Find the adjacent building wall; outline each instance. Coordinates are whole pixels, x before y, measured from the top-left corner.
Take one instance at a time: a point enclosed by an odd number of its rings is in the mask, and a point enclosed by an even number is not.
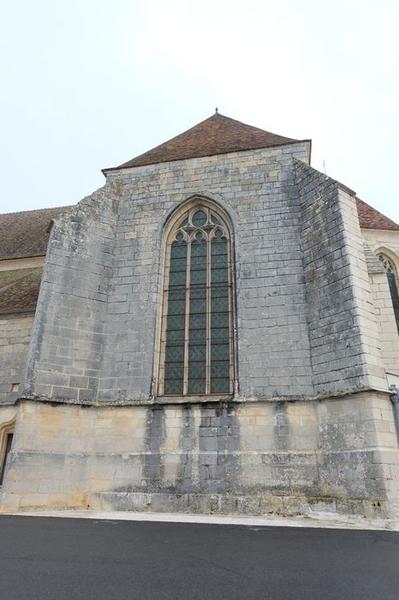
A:
[[[396,260],[395,260],[397,268],[399,268],[399,230],[386,230],[366,229],[362,229],[362,235],[376,253],[379,251],[383,252],[385,248],[390,253],[394,254],[396,256]]]
[[[370,279],[373,292],[373,300],[379,326],[380,340],[385,368],[389,373],[388,377],[390,382],[399,384],[399,336],[397,326],[393,309],[391,296],[385,272],[380,264],[380,268],[370,268]],[[362,229],[362,234],[375,258],[380,253],[386,254],[396,266],[397,273],[399,273],[399,231]]]
[[[0,315],[0,405],[11,404],[15,402],[21,393],[26,364],[26,360],[31,333],[34,315],[30,314],[18,314],[16,315]]]

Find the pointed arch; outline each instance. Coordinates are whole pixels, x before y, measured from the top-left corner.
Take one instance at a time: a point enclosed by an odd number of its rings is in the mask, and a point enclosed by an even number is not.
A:
[[[192,396],[231,395],[234,390],[234,291],[232,237],[232,225],[224,210],[215,203],[205,197],[193,197],[176,209],[166,222],[164,234],[164,253],[165,257],[160,340],[160,355],[158,373],[157,396]]]
[[[397,328],[399,334],[399,284],[398,273],[394,259],[392,257],[390,252],[385,249],[380,249],[382,250],[377,251],[377,256],[382,264],[384,268],[387,278],[394,312]]]

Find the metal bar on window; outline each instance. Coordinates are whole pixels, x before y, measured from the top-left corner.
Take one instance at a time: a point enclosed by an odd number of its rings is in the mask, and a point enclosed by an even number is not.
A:
[[[206,380],[205,393],[209,394],[211,390],[211,381],[210,383],[211,375],[211,242],[208,235],[207,243],[207,256],[206,293],[207,294],[206,301]]]
[[[234,370],[233,314],[231,241],[226,225],[207,207],[199,204],[182,214],[168,236],[165,260],[165,280],[161,329],[160,361],[158,393],[162,395],[204,395],[233,393]],[[184,239],[185,251],[180,247]]]

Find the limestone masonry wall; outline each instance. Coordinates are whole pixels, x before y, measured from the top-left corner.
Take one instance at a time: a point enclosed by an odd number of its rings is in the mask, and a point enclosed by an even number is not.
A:
[[[399,337],[393,309],[391,296],[387,279],[384,269],[380,265],[380,269],[376,268],[372,269],[369,274],[373,293],[373,298],[378,324],[384,364],[386,369],[393,378],[392,383],[399,384]],[[377,230],[368,230],[364,229],[362,234],[371,252],[376,256],[381,252],[387,255],[392,261],[396,267],[397,273],[399,273],[399,231]]]
[[[19,315],[4,315],[0,316],[0,405],[14,403],[21,393],[26,363],[26,358],[30,339],[33,320],[33,315],[29,314],[25,315],[17,314]]]
[[[127,170],[110,175],[104,188],[80,203],[74,213],[56,222],[51,238],[35,324],[25,396],[64,401],[141,402],[151,399],[153,388],[155,335],[162,288],[162,228],[167,217],[174,208],[192,195],[203,195],[220,203],[230,215],[234,224],[237,289],[238,356],[240,394],[245,397],[304,396],[313,394],[309,341],[308,337],[300,233],[299,197],[293,180],[292,157],[308,160],[308,143],[299,143],[291,146],[159,164]]]
[[[236,265],[239,384],[240,394],[245,397],[256,397],[292,394],[293,388],[298,396],[312,393],[309,346],[307,333],[302,263],[298,222],[299,218],[298,198],[293,186],[292,155],[306,159],[307,145],[299,144],[293,146],[161,164],[124,171],[113,176],[120,193],[119,216],[113,266],[113,281],[108,301],[108,317],[102,378],[98,395],[99,400],[146,400],[151,393],[154,368],[154,338],[161,301],[163,260],[162,249],[162,228],[170,212],[183,201],[194,195],[202,195],[219,202],[233,220]]]
[[[59,219],[51,232],[32,334],[32,341],[27,362],[27,375],[22,396],[77,402],[84,402],[95,399],[97,392],[102,356],[109,281],[112,270],[112,258],[115,220],[114,207],[110,197],[100,190],[76,207],[72,215],[67,214]]]
[[[311,510],[324,510],[371,515],[390,515],[398,501],[398,478],[397,441],[389,398],[383,395],[358,394],[346,399],[330,399],[319,402],[264,402],[174,406],[87,408],[62,404],[58,406],[28,401],[21,403],[2,499],[2,511],[46,507],[91,508],[101,510],[131,510],[244,513],[261,514],[272,512],[286,514],[305,513]]]
[[[380,252],[388,251],[388,255],[392,257],[398,269],[399,267],[399,230],[380,230],[362,229],[362,234],[364,238],[370,245],[375,253]]]
[[[378,347],[379,343],[376,320],[371,301],[371,291],[354,196],[338,183],[306,165],[296,160],[297,181],[301,196],[302,238],[310,342],[312,354],[313,382],[318,393],[336,393],[349,387],[353,389],[374,387],[378,389],[387,389],[386,377]]]
[[[15,435],[1,498],[2,510],[43,507],[239,512],[261,514],[267,512],[296,513],[316,509],[389,516],[398,511],[399,454],[393,414],[380,352],[376,317],[354,198],[349,190],[307,166],[310,148],[307,142],[265,149],[185,160],[114,171],[108,175],[106,185],[55,222],[52,230],[27,361],[26,377],[18,406]],[[157,340],[163,282],[163,225],[174,209],[195,195],[218,202],[232,219],[235,266],[238,357],[238,393],[227,401],[208,397],[174,400],[156,397]]]

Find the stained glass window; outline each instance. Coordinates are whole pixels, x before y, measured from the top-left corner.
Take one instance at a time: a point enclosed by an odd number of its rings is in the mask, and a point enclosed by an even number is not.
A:
[[[378,258],[382,263],[385,269],[388,281],[392,302],[398,331],[399,333],[399,303],[398,282],[398,278],[396,268],[394,264],[387,256],[383,254],[379,254]]]
[[[194,395],[231,394],[233,389],[232,293],[231,256],[229,229],[209,206],[196,205],[182,214],[171,230],[167,243],[166,254],[166,269],[162,323],[160,378],[159,395]]]

